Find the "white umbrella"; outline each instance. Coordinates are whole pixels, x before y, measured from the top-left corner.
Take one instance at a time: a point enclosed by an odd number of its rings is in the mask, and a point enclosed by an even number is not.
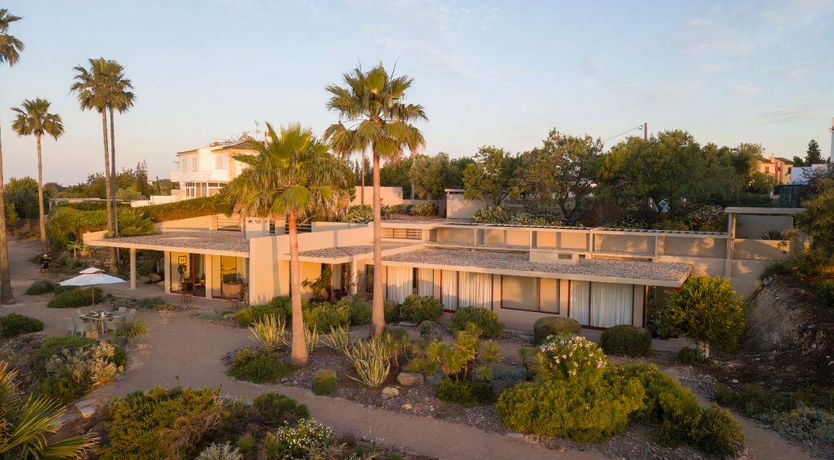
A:
[[[122,279],[114,276],[105,274],[103,270],[94,267],[90,267],[81,271],[79,276],[58,283],[62,286],[75,286],[82,287],[121,283],[126,281]],[[95,303],[94,298],[95,292],[93,288],[92,293],[93,306]]]

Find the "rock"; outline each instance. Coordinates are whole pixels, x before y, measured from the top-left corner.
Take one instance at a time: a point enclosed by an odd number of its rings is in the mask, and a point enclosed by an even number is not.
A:
[[[162,277],[158,274],[154,273],[152,273],[148,275],[148,281],[151,283],[156,283],[160,281],[162,281]]]
[[[732,383],[737,384],[739,383],[739,380],[737,379],[732,379]]]
[[[400,372],[397,377],[398,384],[405,386],[409,386],[418,385],[424,383],[424,376],[418,373]]]
[[[96,411],[99,404],[97,400],[92,399],[88,400],[80,401],[76,406],[82,417],[86,419],[93,415]]]
[[[141,275],[137,277],[137,283],[142,284],[147,284],[149,281],[149,277],[147,276]]]
[[[413,405],[409,403],[405,403],[407,404],[404,404],[400,407],[404,410],[411,410],[413,407]]]
[[[788,281],[775,275],[764,280],[760,288],[754,293],[750,302],[745,310],[748,327],[744,340],[744,348],[754,351],[775,351],[791,347],[810,348],[802,336],[803,332],[808,330],[809,326],[813,326],[813,316],[807,306],[809,302],[809,294],[794,286]]]
[[[391,399],[399,396],[399,391],[397,388],[393,387],[385,387],[382,391],[382,395],[383,399]]]
[[[444,377],[442,373],[438,372],[428,377],[427,380],[428,382],[436,385],[440,383],[443,379]]]

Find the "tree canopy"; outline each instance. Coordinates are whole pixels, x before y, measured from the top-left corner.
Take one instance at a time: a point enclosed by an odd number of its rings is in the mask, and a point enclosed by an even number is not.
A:
[[[497,206],[512,192],[515,185],[515,176],[520,163],[518,156],[510,154],[500,148],[493,146],[484,146],[474,155],[474,162],[466,166],[463,177],[463,181],[465,190],[464,195],[466,199],[480,199],[488,201]]]

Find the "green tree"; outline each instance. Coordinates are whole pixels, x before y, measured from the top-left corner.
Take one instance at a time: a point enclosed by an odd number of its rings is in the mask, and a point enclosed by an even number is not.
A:
[[[47,135],[56,140],[64,133],[64,127],[60,115],[49,112],[50,102],[40,97],[33,100],[24,100],[20,107],[11,108],[17,114],[12,126],[17,136],[34,136],[36,141],[38,178],[38,198],[39,220],[39,230],[42,247],[44,253],[48,252],[48,244],[45,225],[44,198],[42,171],[42,136]]]
[[[515,182],[515,177],[519,162],[518,157],[510,154],[500,148],[492,146],[484,146],[474,155],[474,163],[467,165],[463,175],[464,195],[465,199],[481,199],[489,201],[496,206],[500,206],[501,202],[512,193]]]
[[[441,152],[433,156],[417,155],[412,166],[409,171],[410,180],[414,184],[416,195],[424,199],[442,199],[445,195],[445,189],[463,189],[463,176],[465,168],[470,164],[474,163],[472,159],[467,157],[450,159],[448,154]]]
[[[687,336],[697,341],[699,350],[704,356],[708,357],[711,344],[717,345],[721,350],[733,351],[746,328],[746,322],[742,300],[734,291],[728,279],[720,277],[704,276],[695,276],[689,278],[680,289],[669,297],[666,305],[661,314],[661,322],[664,328]]]
[[[4,186],[2,164],[2,145],[0,142],[0,303],[7,304],[15,303],[11,288],[8,253],[7,232],[7,216],[5,207]],[[12,67],[19,61],[19,54],[24,48],[23,42],[8,32],[11,24],[22,18],[10,14],[7,9],[0,9],[0,64],[7,64]]]
[[[551,211],[558,208],[566,222],[574,222],[576,213],[585,197],[592,191],[595,164],[602,151],[602,142],[587,135],[582,137],[565,135],[553,128],[544,140],[542,146],[521,154],[517,185],[527,202],[540,210]]]
[[[806,211],[797,216],[797,226],[812,237],[812,249],[827,259],[830,263],[834,263],[834,174],[830,173],[813,178],[810,184],[811,194],[801,202]]]
[[[60,425],[60,419],[67,410],[60,403],[48,397],[22,396],[16,380],[17,372],[9,369],[6,362],[0,361],[0,459],[64,459],[81,458],[86,451],[95,445],[95,437],[91,434],[56,439],[55,435]]]
[[[39,217],[38,194],[38,182],[34,179],[30,177],[19,178],[11,178],[6,186],[5,196],[7,205],[11,205],[8,211],[14,211],[17,217],[33,219]],[[46,196],[46,190],[44,192]]]
[[[380,182],[381,186],[396,187],[401,187],[403,191],[403,196],[412,196],[411,192],[412,184],[410,176],[410,171],[414,161],[412,158],[398,158],[385,162],[380,171]]]
[[[422,105],[405,102],[406,94],[414,80],[406,76],[391,76],[381,64],[366,72],[359,68],[343,76],[345,86],[331,85],[325,88],[331,96],[327,104],[328,109],[339,113],[340,121],[327,128],[326,135],[335,151],[343,155],[370,150],[372,154],[373,170],[373,209],[374,213],[373,232],[374,273],[383,274],[381,245],[380,163],[382,159],[394,159],[400,157],[405,148],[413,152],[424,145],[423,134],[411,123],[427,119]],[[374,276],[371,336],[381,336],[384,326],[384,289],[382,276]]]
[[[821,164],[826,162],[823,160],[819,146],[816,140],[813,139],[809,141],[805,159],[804,164],[806,166],[810,166],[816,164]]]
[[[88,58],[89,68],[78,65],[73,69],[76,73],[71,91],[76,93],[82,111],[87,110],[96,110],[101,116],[104,154],[105,173],[104,171],[107,220],[107,232],[111,235],[115,235],[115,210],[113,198],[112,176],[108,138],[107,112],[112,99],[112,78],[110,74],[111,67],[108,60],[101,58],[96,59]],[[110,248],[111,269],[116,269],[118,257],[115,248]]]
[[[793,163],[793,167],[803,167],[805,166],[805,162],[804,161],[801,157],[795,156],[794,156],[792,161]]]
[[[266,144],[256,141],[250,141],[251,148],[259,152],[255,155],[239,154],[234,159],[251,166],[228,185],[226,192],[235,204],[235,209],[243,215],[287,220],[289,231],[290,263],[290,283],[292,314],[292,330],[291,363],[298,368],[307,364],[308,354],[305,342],[301,295],[302,284],[299,257],[297,223],[301,219],[346,205],[349,200],[348,190],[350,171],[346,165],[329,153],[327,145],[317,140],[310,130],[294,125],[281,129],[279,135],[268,122],[267,132],[271,141]]]

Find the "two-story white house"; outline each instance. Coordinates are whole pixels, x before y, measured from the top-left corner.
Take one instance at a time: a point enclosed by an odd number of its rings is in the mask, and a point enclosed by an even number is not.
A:
[[[181,199],[186,199],[210,196],[216,195],[222,187],[238,176],[246,165],[235,160],[234,155],[241,153],[253,154],[256,152],[247,145],[251,138],[244,136],[232,142],[213,142],[207,146],[183,151],[177,152],[177,168],[171,172],[171,181],[180,183]]]

